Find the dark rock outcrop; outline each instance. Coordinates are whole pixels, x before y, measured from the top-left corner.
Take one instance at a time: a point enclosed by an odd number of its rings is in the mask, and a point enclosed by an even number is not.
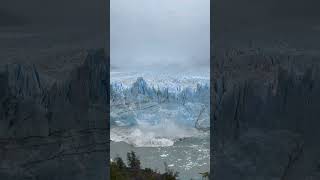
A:
[[[108,81],[108,61],[104,54],[103,50],[88,51],[88,52],[83,64],[75,68],[70,74],[66,74],[65,80],[57,80],[38,72],[35,66],[16,64],[9,64],[1,67],[0,76],[0,101],[1,105],[0,112],[0,179],[42,179],[58,180],[83,179],[107,179],[108,175],[107,162],[108,164],[107,155],[109,146],[108,127],[108,93],[107,89]]]

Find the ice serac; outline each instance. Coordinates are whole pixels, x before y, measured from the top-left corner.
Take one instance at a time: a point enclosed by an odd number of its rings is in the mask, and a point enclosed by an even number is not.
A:
[[[217,53],[215,67],[212,108],[213,112],[212,116],[214,127],[214,140],[213,147],[215,155],[213,161],[215,171],[214,178],[219,179],[292,179],[319,178],[319,173],[316,169],[318,165],[320,148],[317,142],[319,134],[319,120],[320,93],[319,54],[313,52],[284,49],[240,49]]]
[[[148,90],[148,88],[147,84],[143,78],[141,77],[140,76],[134,84],[133,83],[132,89],[132,93],[135,94],[146,94]]]
[[[39,72],[36,67],[32,65],[14,64],[2,65],[0,73],[0,101],[2,108],[0,108],[0,145],[1,143],[0,179],[44,179],[59,179],[63,180],[76,179],[107,179],[108,176],[105,163],[109,145],[109,140],[107,137],[107,106],[108,102],[107,98],[108,72],[108,60],[104,55],[103,50],[92,50],[87,52],[85,58],[80,66],[74,68],[70,74],[66,74],[65,80],[58,80]]]

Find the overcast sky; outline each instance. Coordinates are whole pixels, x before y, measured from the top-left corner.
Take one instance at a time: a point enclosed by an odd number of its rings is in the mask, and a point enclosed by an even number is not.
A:
[[[192,67],[194,68],[206,66],[209,70],[210,48],[210,0],[119,0],[111,0],[110,10],[111,16],[110,15],[111,57],[111,64],[116,67],[123,68],[129,67],[135,70],[139,67],[161,67],[158,65],[173,65],[180,64],[179,67]]]

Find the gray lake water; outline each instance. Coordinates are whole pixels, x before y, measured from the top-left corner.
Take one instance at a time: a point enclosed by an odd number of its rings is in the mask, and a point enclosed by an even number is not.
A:
[[[169,167],[174,170],[179,172],[179,179],[183,180],[187,180],[194,179],[194,180],[201,179],[201,175],[198,173],[209,172],[210,166],[210,144],[209,135],[205,135],[204,137],[195,137],[185,138],[181,140],[176,142],[173,146],[161,147],[135,147],[124,142],[111,142],[110,151],[110,155],[111,159],[120,156],[126,163],[126,156],[127,152],[132,151],[136,152],[137,155],[141,161],[142,168],[150,168],[164,172],[164,163],[166,162]]]

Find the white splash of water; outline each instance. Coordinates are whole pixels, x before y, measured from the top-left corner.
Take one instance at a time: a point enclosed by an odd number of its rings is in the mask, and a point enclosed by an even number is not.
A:
[[[200,136],[201,134],[199,131],[193,128],[182,126],[180,126],[173,122],[166,119],[155,125],[154,125],[141,121],[134,127],[115,127],[111,129],[111,140],[117,142],[125,142],[129,144],[133,145],[137,147],[158,147],[173,146],[176,141],[182,138],[194,137],[195,136]]]

